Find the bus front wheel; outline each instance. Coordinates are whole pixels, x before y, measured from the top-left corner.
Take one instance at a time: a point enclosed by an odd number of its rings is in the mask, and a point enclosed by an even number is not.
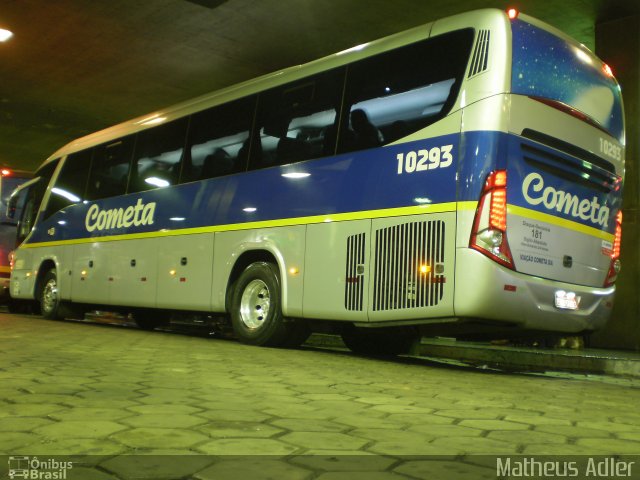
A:
[[[61,302],[59,296],[58,290],[57,273],[55,269],[51,269],[44,275],[41,288],[39,294],[39,300],[41,309],[41,313],[44,318],[51,319],[61,319],[64,317],[61,310]]]
[[[249,265],[240,275],[234,287],[231,299],[231,318],[234,332],[238,340],[246,344],[277,347],[286,345],[290,333],[288,324],[283,317],[281,306],[281,289],[279,271],[275,264],[268,262],[256,262]]]
[[[45,273],[42,279],[38,297],[38,301],[40,305],[40,313],[44,318],[54,320],[61,320],[67,318],[83,319],[87,307],[84,305],[61,300],[59,294],[57,276],[57,272],[54,267]]]

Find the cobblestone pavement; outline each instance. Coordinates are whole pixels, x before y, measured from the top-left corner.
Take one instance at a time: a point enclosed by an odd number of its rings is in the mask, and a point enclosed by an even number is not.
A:
[[[176,478],[214,479],[231,478],[325,479],[496,478],[495,457],[485,455],[640,455],[640,380],[600,381],[579,376],[510,374],[458,367],[415,359],[384,360],[359,357],[346,352],[316,349],[282,350],[244,346],[234,341],[92,324],[47,321],[37,317],[0,314],[0,455],[90,455],[72,472],[83,479]]]

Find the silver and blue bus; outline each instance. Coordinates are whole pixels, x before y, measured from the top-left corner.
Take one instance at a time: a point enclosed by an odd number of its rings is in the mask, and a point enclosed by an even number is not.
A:
[[[610,69],[588,49],[551,26],[517,12],[488,9],[453,16],[194,99],[74,140],[49,157],[14,197],[23,206],[11,276],[11,296],[40,303],[44,317],[57,318],[94,308],[129,312],[142,327],[154,328],[178,311],[226,318],[241,342],[270,346],[299,346],[315,328],[338,331],[352,350],[367,353],[401,353],[424,331],[476,333],[488,326],[509,332],[586,333],[602,328],[610,315],[620,263],[621,195],[624,172],[625,136],[621,91]]]

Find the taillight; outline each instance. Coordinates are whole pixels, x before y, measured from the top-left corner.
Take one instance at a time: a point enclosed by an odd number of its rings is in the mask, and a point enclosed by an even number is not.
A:
[[[622,213],[620,210],[616,216],[615,235],[611,255],[611,261],[609,270],[604,284],[605,288],[614,284],[621,269],[620,255],[621,247],[622,225]]]
[[[487,256],[493,260],[513,270],[513,261],[506,235],[507,197],[506,193],[507,183],[507,170],[497,170],[488,175],[483,188],[476,212],[472,231],[469,246]]]

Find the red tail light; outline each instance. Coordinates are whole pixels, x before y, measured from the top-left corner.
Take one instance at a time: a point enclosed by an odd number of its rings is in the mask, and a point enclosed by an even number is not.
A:
[[[489,174],[483,188],[476,212],[472,231],[469,246],[487,256],[493,260],[513,270],[513,261],[506,235],[507,195],[507,174],[506,170],[498,170]]]
[[[616,216],[615,235],[611,255],[611,261],[610,266],[604,286],[607,287],[614,284],[621,269],[621,264],[620,260],[622,228],[622,213],[620,210]]]

